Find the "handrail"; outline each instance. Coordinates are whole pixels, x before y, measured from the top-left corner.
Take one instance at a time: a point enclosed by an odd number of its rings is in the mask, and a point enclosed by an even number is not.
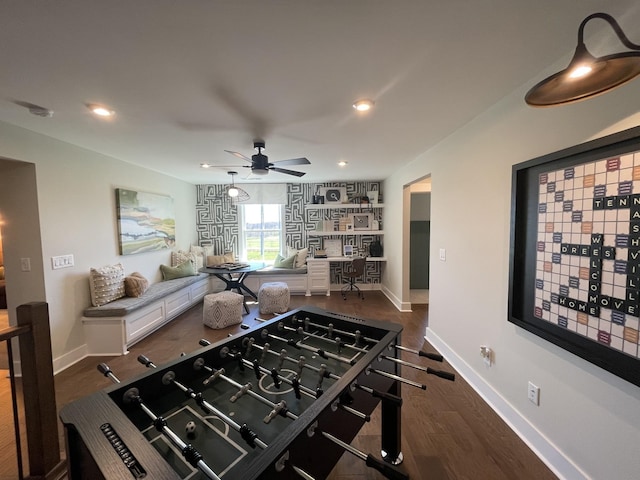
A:
[[[7,341],[13,338],[26,333],[31,330],[31,326],[23,326],[21,327],[10,327],[0,330],[0,341]]]
[[[13,369],[13,357],[10,340],[17,337],[19,341],[24,412],[28,445],[29,479],[49,480],[60,478],[66,473],[65,463],[60,458],[60,452],[54,382],[50,330],[49,324],[48,305],[43,302],[32,302],[20,306],[16,309],[17,325],[0,331],[0,341],[6,341],[9,360],[18,462],[19,478],[23,479],[19,424],[17,416],[17,401],[15,397],[15,375]]]

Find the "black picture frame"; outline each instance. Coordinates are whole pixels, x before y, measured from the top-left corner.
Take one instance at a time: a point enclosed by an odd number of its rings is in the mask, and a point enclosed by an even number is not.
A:
[[[586,164],[640,151],[640,126],[539,157],[513,166],[512,171],[511,220],[509,267],[508,321],[640,387],[640,359],[570,330],[548,320],[544,320],[535,315],[535,296],[540,280],[536,283],[538,272],[536,263],[538,248],[546,248],[538,243],[539,203],[538,188],[541,183],[540,175]],[[565,302],[567,297],[557,296],[550,301]],[[640,201],[640,188],[633,192]],[[629,308],[634,311],[631,302]],[[640,311],[638,304],[636,312]]]

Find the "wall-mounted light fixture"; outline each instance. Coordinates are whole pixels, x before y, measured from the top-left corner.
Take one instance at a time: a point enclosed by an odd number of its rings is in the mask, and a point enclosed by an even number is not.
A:
[[[640,45],[634,44],[628,39],[615,19],[606,13],[595,13],[585,18],[579,26],[578,37],[578,44],[573,58],[567,68],[543,80],[529,90],[525,97],[526,104],[536,107],[552,106],[576,102],[600,94],[617,87],[631,80],[640,73]],[[609,23],[623,45],[634,51],[623,52],[596,58],[588,52],[583,40],[585,24],[593,18],[601,18]]]

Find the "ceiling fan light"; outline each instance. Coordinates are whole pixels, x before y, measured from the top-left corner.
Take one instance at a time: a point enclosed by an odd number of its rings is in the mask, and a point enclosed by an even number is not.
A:
[[[252,169],[252,174],[259,175],[267,175],[268,173],[268,169]]]
[[[353,108],[360,112],[364,112],[369,110],[373,107],[375,103],[373,100],[367,99],[362,99],[353,103]]]

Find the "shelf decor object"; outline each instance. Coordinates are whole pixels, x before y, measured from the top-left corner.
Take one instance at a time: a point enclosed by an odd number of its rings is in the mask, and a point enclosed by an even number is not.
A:
[[[348,215],[353,225],[353,229],[356,231],[368,230],[372,230],[373,217],[373,213],[352,213]]]
[[[636,179],[640,173],[640,126],[512,166],[511,246],[510,252],[508,321],[640,387],[640,186]]]
[[[320,196],[324,197],[324,204],[341,204],[347,202],[347,196],[346,187],[319,187],[318,190]]]
[[[323,246],[326,253],[327,257],[341,257],[343,252],[342,248],[343,244],[341,239],[323,239]]]
[[[536,107],[544,107],[571,103],[604,93],[621,85],[635,78],[640,72],[640,45],[632,43],[626,36],[614,18],[604,13],[595,13],[585,18],[579,26],[578,35],[578,44],[571,62],[567,68],[543,80],[529,90],[525,97],[526,104]],[[602,19],[609,23],[623,45],[632,50],[601,57],[594,57],[587,49],[583,41],[585,25],[594,18]]]

